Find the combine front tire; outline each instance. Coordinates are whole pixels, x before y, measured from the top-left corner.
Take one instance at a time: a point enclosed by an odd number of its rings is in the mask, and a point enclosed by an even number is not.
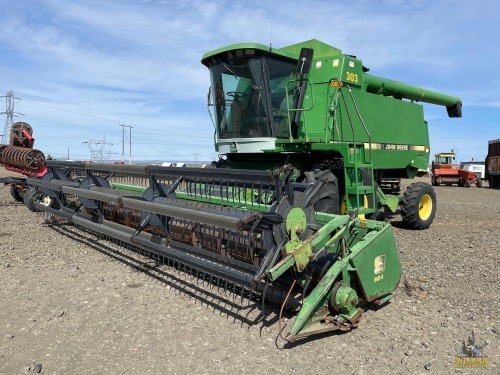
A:
[[[426,229],[430,226],[434,219],[437,205],[435,192],[429,184],[421,182],[417,182],[410,185],[405,192],[401,202],[401,214],[403,221],[408,228],[419,230]]]
[[[341,213],[339,198],[340,195],[339,190],[339,183],[337,177],[329,170],[316,170],[312,171],[304,172],[306,183],[311,184],[320,180],[324,181],[324,183],[318,194],[318,199],[314,207],[316,212],[321,212],[333,214],[337,214]]]

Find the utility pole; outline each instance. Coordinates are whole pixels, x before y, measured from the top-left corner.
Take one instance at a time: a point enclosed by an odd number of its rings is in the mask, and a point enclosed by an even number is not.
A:
[[[6,108],[5,112],[1,112],[2,115],[6,115],[6,119],[4,129],[1,140],[0,139],[0,144],[9,144],[10,140],[10,135],[13,123],[13,118],[19,115],[14,110],[14,100],[20,98],[15,97],[13,92],[11,89],[6,96],[1,97],[5,97],[6,103]]]
[[[133,126],[122,124],[118,125],[121,127],[122,127],[122,162],[124,162],[124,155],[125,135],[125,128],[129,128],[129,133],[128,137],[129,141],[129,164],[133,164],[131,163],[132,149],[132,130]]]
[[[124,146],[125,130],[125,125],[123,124],[118,125],[121,127],[122,127],[122,149],[121,158],[121,162],[124,163]]]

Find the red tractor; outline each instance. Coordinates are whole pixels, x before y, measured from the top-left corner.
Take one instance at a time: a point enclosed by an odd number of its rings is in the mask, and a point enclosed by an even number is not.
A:
[[[456,167],[453,163],[456,156],[454,152],[446,152],[444,153],[439,153],[435,155],[435,159],[432,163],[432,167],[431,171],[432,175],[432,185],[437,186],[441,184],[449,185],[456,184],[462,187],[469,187],[474,184],[478,187],[482,186],[481,178],[477,176],[474,172]]]

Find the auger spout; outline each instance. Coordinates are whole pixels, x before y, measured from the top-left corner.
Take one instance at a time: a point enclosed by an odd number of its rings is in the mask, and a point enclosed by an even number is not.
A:
[[[382,78],[367,74],[364,74],[365,79],[366,91],[377,94],[389,96],[392,96],[399,99],[406,99],[444,106],[447,108],[449,117],[462,117],[462,102],[460,98],[453,96],[429,90],[388,79]]]

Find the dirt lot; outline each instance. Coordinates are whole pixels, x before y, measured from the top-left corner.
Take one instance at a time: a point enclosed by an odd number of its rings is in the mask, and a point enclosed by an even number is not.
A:
[[[393,301],[385,307],[365,313],[359,328],[347,333],[326,335],[290,346],[275,343],[278,326],[272,315],[268,324],[251,324],[259,311],[251,305],[240,309],[240,300],[222,299],[217,290],[205,291],[201,284],[165,267],[149,271],[130,265],[141,264],[131,253],[104,240],[78,231],[67,225],[49,225],[44,223],[44,214],[31,212],[11,198],[7,187],[0,190],[0,374],[42,373],[47,374],[257,374],[265,373],[310,374],[420,374],[458,373],[465,374],[500,373],[500,252],[500,190],[493,190],[484,188],[437,187],[438,213],[431,229],[419,232],[400,229],[397,217],[393,223],[406,284],[402,282]],[[477,345],[487,343],[482,352],[489,357],[489,369],[454,369],[454,358],[474,329]]]

